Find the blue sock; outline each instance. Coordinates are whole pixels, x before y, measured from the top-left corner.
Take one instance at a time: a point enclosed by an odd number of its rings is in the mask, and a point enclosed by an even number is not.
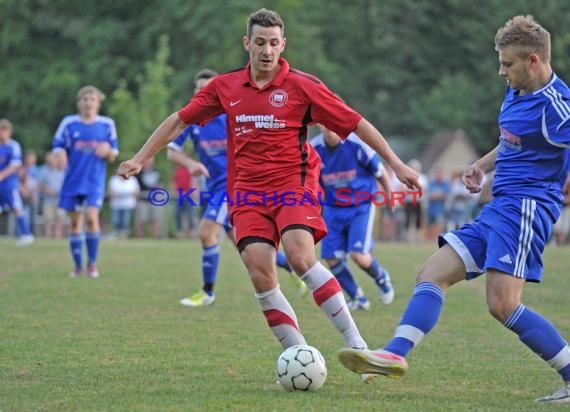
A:
[[[25,213],[21,213],[23,214],[18,215],[16,219],[18,231],[21,236],[26,236],[31,235],[31,232],[28,221],[27,216]]]
[[[83,243],[83,234],[75,234],[71,233],[68,237],[71,252],[74,263],[76,268],[82,268]]]
[[[350,299],[354,299],[356,297],[358,286],[355,281],[352,273],[350,269],[347,264],[346,260],[340,260],[338,263],[330,268],[332,274],[335,276],[342,288],[348,295]]]
[[[566,382],[570,381],[570,348],[558,331],[550,322],[539,314],[520,304],[504,323],[504,326],[516,333],[521,341],[548,363],[551,367],[555,368]]]
[[[87,232],[86,235],[86,242],[88,258],[88,264],[92,264],[96,262],[98,256],[98,252],[100,237],[100,232],[95,232],[91,233]]]
[[[385,276],[386,271],[385,270],[373,256],[372,258],[372,263],[370,267],[366,269],[364,269],[366,273],[368,273],[375,281],[380,286],[380,282],[385,278]]]
[[[213,290],[217,275],[219,260],[220,252],[220,248],[218,244],[213,246],[203,248],[202,263],[202,267],[204,287],[203,288],[210,296],[213,294]]]
[[[284,269],[290,273],[292,273],[292,270],[288,263],[287,259],[284,253],[280,251],[278,251],[276,255],[276,265]]]
[[[416,285],[413,296],[409,302],[394,336],[384,349],[399,355],[405,356],[420,342],[424,335],[430,332],[436,324],[439,318],[443,305],[445,297],[445,293],[440,287],[433,283],[427,282],[423,282]]]

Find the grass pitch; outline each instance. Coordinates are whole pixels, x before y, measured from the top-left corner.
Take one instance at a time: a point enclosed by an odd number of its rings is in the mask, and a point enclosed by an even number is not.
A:
[[[285,274],[281,279],[282,288],[296,310],[303,331],[309,343],[322,351],[329,368],[326,385],[318,393],[285,393],[275,383],[275,362],[281,351],[258,308],[249,279],[236,251],[227,243],[223,244],[216,303],[208,308],[185,308],[177,302],[201,286],[200,263],[201,248],[197,241],[154,241],[102,242],[100,256],[101,279],[68,279],[71,264],[66,241],[40,241],[28,248],[15,248],[13,239],[0,239],[0,411],[120,410],[201,411],[237,410],[242,411],[419,411],[506,410],[527,411],[561,409],[553,405],[543,407],[532,400],[559,387],[559,376],[519,342],[516,336],[493,320],[486,310],[483,278],[454,287],[448,297],[440,323],[409,358],[410,370],[402,380],[376,379],[371,385],[363,385],[358,377],[336,362],[336,351],[344,345],[341,338],[309,297],[298,298]],[[386,307],[379,303],[373,281],[355,269],[359,281],[373,302],[371,311],[355,313],[356,322],[371,347],[379,346],[389,339],[412,292],[416,271],[436,246],[377,244],[375,254],[391,272],[396,291],[395,303]],[[543,285],[528,285],[523,301],[552,320],[565,336],[570,339],[568,248],[547,249]]]

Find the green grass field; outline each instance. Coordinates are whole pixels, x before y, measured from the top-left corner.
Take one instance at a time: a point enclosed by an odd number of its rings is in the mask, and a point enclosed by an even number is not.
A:
[[[0,411],[143,410],[217,411],[222,410],[259,411],[381,411],[503,410],[530,411],[562,408],[554,406],[542,407],[532,400],[559,387],[559,376],[486,313],[483,278],[457,286],[448,297],[440,323],[410,357],[410,370],[402,380],[377,379],[368,386],[336,361],[336,352],[344,343],[310,298],[297,298],[287,276],[281,278],[282,287],[295,309],[307,341],[320,349],[328,362],[328,377],[324,387],[318,393],[286,393],[275,384],[275,362],[281,350],[261,315],[246,273],[236,252],[227,242],[223,248],[216,304],[206,308],[185,308],[177,301],[200,286],[200,245],[195,241],[137,241],[101,243],[100,280],[67,278],[71,266],[66,243],[41,240],[28,248],[16,248],[12,239],[0,239]],[[376,290],[371,280],[361,273],[357,273],[363,287],[374,298],[371,310],[354,314],[359,327],[372,348],[387,342],[413,289],[415,272],[435,246],[376,245],[376,254],[391,272],[397,295],[393,305],[383,308],[376,297]],[[568,248],[547,249],[545,279],[541,286],[529,285],[525,293],[525,303],[547,316],[570,338]]]

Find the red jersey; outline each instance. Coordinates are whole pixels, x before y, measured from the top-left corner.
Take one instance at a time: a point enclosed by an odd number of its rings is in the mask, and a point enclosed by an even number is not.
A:
[[[177,114],[186,125],[204,122],[223,113],[227,113],[228,143],[228,193],[251,191],[266,192],[296,190],[317,191],[319,186],[320,159],[313,147],[307,141],[307,126],[314,123],[320,123],[344,138],[354,131],[362,116],[349,107],[329,90],[318,78],[290,68],[286,60],[279,58],[280,69],[272,81],[260,89],[251,81],[250,66],[216,76]]]
[[[189,191],[193,185],[193,179],[192,175],[186,167],[178,166],[175,169],[173,176],[173,182],[176,189],[181,189],[185,192]]]

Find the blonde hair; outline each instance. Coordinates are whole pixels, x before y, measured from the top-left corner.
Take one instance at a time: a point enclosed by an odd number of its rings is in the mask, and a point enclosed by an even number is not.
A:
[[[105,97],[105,94],[100,90],[96,87],[91,85],[87,85],[85,86],[84,86],[80,89],[79,90],[77,94],[77,101],[79,102],[84,95],[87,94],[92,93],[96,94],[99,98],[100,102],[104,101]]]
[[[495,49],[498,51],[508,47],[513,47],[518,48],[517,54],[521,57],[527,57],[530,53],[535,53],[543,60],[547,62],[550,61],[551,44],[550,41],[550,33],[535,21],[532,15],[525,16],[519,15],[512,18],[502,27],[497,32],[495,38]]]
[[[11,122],[7,119],[0,119],[0,128],[6,128],[10,130],[13,130],[13,126]]]

